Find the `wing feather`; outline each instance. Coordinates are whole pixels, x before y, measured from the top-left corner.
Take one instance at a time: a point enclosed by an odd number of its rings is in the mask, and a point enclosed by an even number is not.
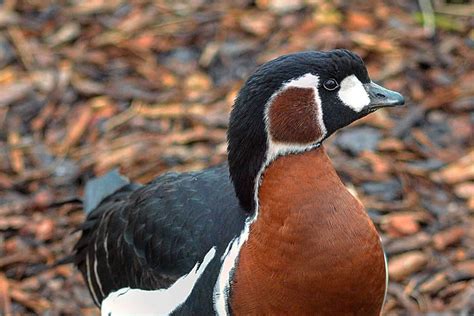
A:
[[[241,231],[246,215],[240,207],[229,178],[226,166],[193,173],[169,173],[161,176],[149,184],[141,187],[131,184],[125,186],[102,201],[88,216],[82,227],[82,235],[75,247],[75,261],[84,277],[96,304],[99,305],[110,293],[126,287],[147,290],[152,290],[168,288],[177,280],[195,267],[213,246],[217,251],[216,259],[220,257],[231,239]]]

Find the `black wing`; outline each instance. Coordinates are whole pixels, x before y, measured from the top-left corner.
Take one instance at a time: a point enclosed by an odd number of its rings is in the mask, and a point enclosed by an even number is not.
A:
[[[124,287],[137,288],[148,290],[167,288],[183,275],[189,272],[197,262],[201,261],[211,247],[216,247],[216,258],[220,258],[230,241],[242,231],[246,215],[239,205],[232,186],[226,166],[222,166],[192,173],[169,173],[159,177],[147,185],[141,187],[131,184],[126,185],[105,199],[90,213],[82,227],[82,235],[75,247],[75,261],[85,280],[95,301],[99,305],[108,294]]]

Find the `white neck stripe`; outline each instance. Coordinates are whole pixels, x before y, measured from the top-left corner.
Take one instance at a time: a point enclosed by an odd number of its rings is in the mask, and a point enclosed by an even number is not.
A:
[[[258,216],[259,206],[258,192],[264,171],[277,157],[291,153],[303,152],[319,146],[319,142],[324,138],[327,132],[323,122],[323,116],[321,100],[318,91],[319,81],[319,77],[308,72],[307,74],[283,84],[282,88],[275,92],[266,103],[264,113],[265,127],[267,139],[267,150],[264,162],[259,171],[255,179],[254,195],[255,207],[253,215],[247,219],[243,230],[240,235],[231,241],[221,259],[222,265],[213,293],[214,308],[218,316],[225,316],[229,315],[229,309],[228,305],[230,282],[235,269],[240,251],[244,243],[249,239],[250,227],[256,220]],[[314,143],[304,144],[296,144],[276,142],[272,140],[269,130],[269,123],[268,114],[269,108],[277,95],[289,87],[309,88],[314,89],[315,103],[318,108],[318,124],[320,125],[322,133],[321,139]]]

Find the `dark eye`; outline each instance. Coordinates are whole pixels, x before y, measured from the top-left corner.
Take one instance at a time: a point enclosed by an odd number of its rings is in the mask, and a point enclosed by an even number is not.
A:
[[[339,86],[338,82],[334,79],[329,79],[325,81],[323,85],[326,90],[332,91],[338,88]]]

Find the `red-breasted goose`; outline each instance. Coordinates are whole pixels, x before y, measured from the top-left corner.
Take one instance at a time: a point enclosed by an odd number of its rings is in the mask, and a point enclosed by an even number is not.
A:
[[[351,195],[341,182],[321,144],[326,138],[337,130],[379,108],[401,105],[405,102],[399,93],[386,89],[372,82],[360,57],[347,50],[335,50],[327,52],[303,52],[282,56],[263,65],[246,81],[235,102],[230,118],[228,133],[228,164],[196,172],[164,174],[146,185],[132,184],[115,172],[87,183],[84,201],[88,216],[82,227],[82,235],[75,248],[75,261],[103,315],[256,315],[379,315],[383,304],[387,278],[383,252],[379,236],[361,203]]]

